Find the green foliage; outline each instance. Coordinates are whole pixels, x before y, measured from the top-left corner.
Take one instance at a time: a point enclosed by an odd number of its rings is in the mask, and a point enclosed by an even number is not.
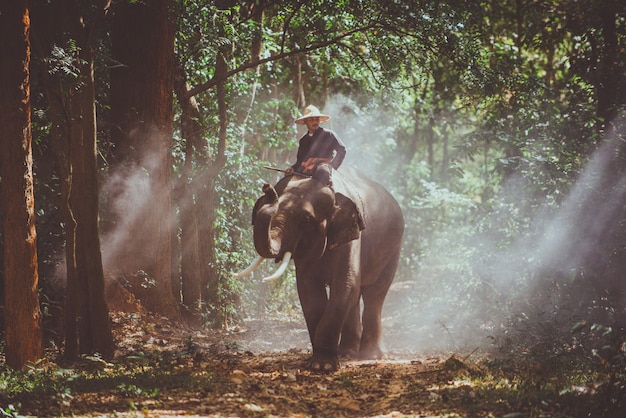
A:
[[[70,371],[53,366],[51,368],[43,362],[30,367],[23,371],[17,371],[9,369],[0,369],[0,390],[3,394],[11,399],[15,399],[14,407],[10,406],[3,411],[4,414],[15,414],[19,412],[19,405],[24,398],[20,398],[20,396],[38,396],[51,397],[60,403],[66,403],[71,402],[71,390],[68,385],[68,378]],[[17,394],[21,395],[14,398]]]
[[[84,357],[70,369],[65,369],[55,364],[44,361],[24,371],[17,371],[4,368],[0,369],[0,389],[3,398],[12,402],[1,411],[3,416],[20,416],[21,405],[28,405],[30,410],[41,408],[43,412],[47,412],[50,405],[70,413],[74,409],[76,396],[92,393],[96,396],[105,396],[109,394],[128,399],[129,405],[138,400],[159,399],[162,391],[177,390],[185,391],[201,389],[210,390],[215,378],[211,371],[203,370],[193,371],[189,368],[179,367],[190,362],[194,352],[182,347],[176,351],[166,351],[138,352],[109,363],[95,357]]]
[[[273,182],[274,173],[261,168],[271,162],[259,161],[249,156],[239,154],[230,156],[229,162],[220,179],[218,188],[221,203],[218,207],[218,212],[216,230],[218,238],[215,249],[220,268],[220,273],[224,284],[228,289],[225,293],[230,294],[229,303],[213,309],[227,309],[229,317],[241,319],[242,316],[261,317],[271,313],[282,315],[299,307],[296,300],[294,285],[285,286],[281,284],[272,287],[259,281],[263,274],[268,275],[273,267],[269,260],[250,277],[238,279],[232,277],[232,273],[243,269],[253,260],[255,251],[252,244],[251,213],[254,203],[261,193],[261,186],[266,182]],[[286,283],[287,274],[282,283]]]
[[[510,315],[515,317],[514,304],[542,274],[522,267],[534,258],[529,254],[521,254],[506,267],[519,273],[506,275],[510,293],[501,285],[500,258],[511,253],[519,242],[532,242],[538,233],[535,218],[539,213],[556,211],[595,147],[597,121],[594,85],[571,61],[572,46],[583,39],[569,31],[566,13],[569,3],[538,2],[519,10],[515,3],[401,2],[365,2],[283,2],[280,7],[267,7],[262,27],[241,9],[218,10],[201,3],[185,2],[181,18],[189,29],[181,31],[179,46],[192,81],[201,82],[211,77],[213,54],[228,47],[230,69],[247,63],[254,35],[261,30],[265,56],[314,47],[298,57],[301,67],[295,67],[292,58],[267,63],[255,72],[241,73],[229,80],[234,121],[239,130],[231,132],[229,162],[220,178],[217,251],[228,301],[238,294],[243,299],[231,306],[247,317],[267,312],[295,312],[293,281],[290,277],[268,289],[251,279],[233,281],[228,273],[254,259],[248,217],[262,182],[271,182],[273,177],[259,168],[266,164],[281,166],[293,158],[296,136],[291,123],[296,105],[293,99],[294,68],[299,68],[307,78],[305,89],[309,102],[324,98],[339,100],[340,114],[335,115],[341,136],[359,145],[350,148],[346,164],[355,162],[388,187],[399,199],[408,222],[398,281],[409,280],[416,286],[410,297],[416,310],[427,310],[431,306],[450,306],[440,322],[450,324],[459,306],[475,321],[465,326],[494,329]],[[211,102],[200,103],[205,111],[211,112]],[[332,40],[326,47],[315,48]]]
[[[49,69],[50,74],[56,74],[69,79],[79,79],[81,71],[80,66],[84,65],[85,61],[80,59],[79,55],[80,51],[80,48],[74,40],[68,40],[65,46],[54,45],[51,51],[50,57],[43,58]]]
[[[296,315],[299,311],[292,272],[273,286],[257,282],[273,266],[268,262],[253,277],[234,280],[231,273],[244,267],[254,258],[249,215],[263,183],[276,181],[276,175],[261,168],[266,165],[286,166],[293,159],[298,140],[292,119],[303,104],[313,103],[334,108],[333,125],[350,146],[345,164],[354,164],[386,186],[399,199],[406,218],[406,231],[398,282],[411,284],[404,297],[416,314],[433,311],[436,323],[450,330],[518,331],[514,343],[536,348],[536,355],[558,352],[573,315],[589,321],[602,308],[617,310],[616,302],[602,301],[602,288],[586,281],[580,288],[573,284],[582,273],[555,274],[530,267],[538,255],[526,249],[542,237],[542,216],[557,212],[603,136],[606,115],[597,113],[605,82],[613,82],[611,110],[624,107],[624,57],[625,22],[623,5],[608,2],[615,13],[615,46],[599,10],[606,11],[598,1],[514,1],[495,2],[425,1],[348,1],[222,2],[176,1],[177,20],[176,55],[192,88],[213,79],[217,54],[224,55],[231,75],[226,84],[228,105],[227,162],[216,183],[215,247],[218,295],[206,311],[220,325],[251,317]],[[52,275],[61,233],[55,220],[56,196],[61,185],[56,180],[36,184],[50,193],[38,193],[39,232],[42,263],[47,263],[46,278]],[[207,165],[216,153],[219,123],[213,90],[195,95],[201,116]],[[76,79],[81,63],[72,40],[45,59],[53,74]],[[35,139],[43,156],[51,125],[35,93]],[[607,320],[614,339],[610,358],[601,348],[591,358],[621,367],[613,360],[623,338]],[[106,122],[108,79],[98,77],[99,116]],[[185,163],[184,142],[176,131],[173,152],[176,174]],[[256,68],[250,66],[252,45],[262,39],[261,59],[269,61]],[[540,322],[530,303],[539,302],[537,312],[559,312]],[[100,56],[96,71],[106,75],[109,62]],[[532,324],[551,330],[538,341]],[[150,390],[125,381],[121,391]],[[262,20],[254,20],[251,10],[264,4]],[[107,56],[106,42],[101,43],[96,55]],[[200,164],[193,168],[194,175],[208,169]],[[103,132],[99,144],[105,149],[107,134]],[[461,310],[469,321],[456,322]],[[623,236],[612,249],[623,247]]]
[[[17,407],[12,404],[10,404],[4,409],[0,409],[0,413],[4,416],[8,417],[12,417],[16,418],[20,416],[19,413],[19,407],[20,407],[19,403]]]

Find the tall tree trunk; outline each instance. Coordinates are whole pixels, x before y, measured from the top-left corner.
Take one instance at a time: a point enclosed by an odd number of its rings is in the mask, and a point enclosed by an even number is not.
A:
[[[70,201],[72,190],[72,167],[69,159],[70,145],[65,106],[67,93],[62,86],[63,82],[59,74],[51,74],[49,66],[44,65],[40,74],[49,109],[48,114],[50,121],[50,146],[55,158],[56,171],[60,181],[59,209],[64,223],[66,279],[66,286],[63,327],[64,355],[68,358],[75,358],[79,353],[77,333],[78,329],[76,321],[78,314],[77,301],[79,297],[77,288],[78,280],[76,268],[76,232],[77,224]],[[34,18],[38,31],[32,31],[37,35],[33,37],[36,52],[41,56],[49,56],[52,41],[56,36],[52,19],[44,20],[43,16],[57,15],[53,11],[47,10],[39,14],[43,19]],[[50,42],[47,46],[38,40]]]
[[[441,137],[442,147],[442,157],[439,181],[444,184],[448,183],[449,178],[449,174],[448,172],[450,163],[449,148],[449,127],[446,122],[443,126],[443,132]]]
[[[176,68],[175,85],[175,90],[181,110],[181,136],[185,142],[185,162],[182,169],[181,177],[177,183],[175,196],[179,209],[179,220],[181,232],[181,254],[180,259],[182,303],[197,313],[201,307],[201,289],[203,278],[209,273],[205,267],[208,260],[202,260],[200,255],[199,230],[202,218],[197,216],[197,196],[203,192],[203,183],[198,185],[202,188],[198,190],[193,186],[198,167],[205,167],[209,159],[209,152],[207,142],[203,140],[203,134],[205,130],[202,124],[202,117],[194,97],[186,97],[189,87],[182,65],[179,63]]]
[[[264,12],[267,5],[267,0],[257,0],[253,2],[249,2],[249,14],[255,25],[252,35],[252,41],[250,59],[251,62],[258,61],[261,59],[261,55],[263,42],[263,26]]]
[[[293,99],[297,108],[303,108],[307,105],[306,101],[305,90],[305,76],[303,75],[302,60],[302,55],[296,55],[290,61],[291,65],[292,73],[294,77],[293,83],[294,83],[293,95]]]
[[[173,293],[172,275],[172,235],[174,231],[174,214],[172,200],[172,162],[171,149],[173,125],[173,76],[175,27],[171,1],[148,0],[141,2],[132,2],[125,0],[115,4],[112,31],[112,45],[113,59],[120,64],[111,70],[111,86],[112,114],[117,127],[112,133],[112,139],[115,144],[114,160],[127,172],[130,168],[141,175],[146,184],[143,196],[131,196],[137,200],[127,202],[128,212],[123,216],[133,216],[130,220],[117,216],[117,233],[126,232],[124,236],[116,242],[116,249],[110,249],[110,268],[115,270],[117,274],[135,278],[132,282],[134,291],[147,309],[171,317],[178,317],[178,303]]]
[[[597,8],[602,26],[602,35],[603,41],[600,61],[597,70],[598,73],[596,85],[597,95],[597,112],[599,117],[602,121],[604,132],[607,128],[607,124],[612,123],[617,114],[618,104],[623,104],[624,100],[619,91],[619,78],[622,77],[622,71],[619,67],[618,62],[619,49],[616,25],[617,14],[616,10],[617,6],[615,1],[602,2],[602,6]],[[622,103],[618,102],[622,99]]]
[[[434,180],[435,170],[435,157],[434,153],[435,137],[435,117],[431,115],[428,119],[428,122],[425,134],[426,139],[427,143],[427,157],[428,165],[430,173],[430,181]],[[437,111],[435,108],[435,115]]]
[[[70,358],[80,354],[100,353],[106,358],[113,358],[115,346],[113,342],[105,296],[104,279],[99,233],[99,193],[96,143],[97,145],[93,56],[92,48],[94,32],[105,13],[105,1],[92,17],[82,16],[72,0],[61,0],[38,9],[40,21],[35,24],[42,31],[37,34],[43,57],[49,54],[53,46],[68,45],[72,41],[77,49],[68,53],[76,55],[76,77],[64,77],[58,74],[49,74],[48,67],[42,73],[53,125],[52,134],[53,149],[57,157],[58,171],[62,179],[61,201],[60,205],[66,224],[66,248],[67,288],[65,314],[65,356]],[[86,24],[90,19],[92,25],[88,28]]]
[[[612,214],[605,220],[604,233],[598,236],[594,236],[596,222],[588,222],[595,228],[588,228],[584,237],[586,242],[595,243],[589,247],[597,251],[589,255],[586,264],[597,294],[607,301],[607,305],[615,309],[616,328],[623,328],[626,324],[626,285],[624,279],[626,272],[626,207],[624,203],[626,195],[623,184],[626,171],[626,147],[623,139],[626,134],[626,119],[622,111],[621,117],[619,111],[626,104],[625,91],[621,87],[625,84],[619,80],[623,77],[623,53],[619,52],[625,47],[618,42],[618,1],[596,2],[601,4],[597,9],[602,32],[601,43],[598,47],[598,62],[594,69],[596,74],[594,84],[597,95],[597,111],[600,148],[609,147],[605,153],[604,170],[598,190],[602,192],[595,196],[592,204],[594,208],[602,207],[611,208],[615,201],[619,203]]]
[[[217,55],[215,78],[219,81],[216,86],[220,128],[218,135],[218,150],[213,157],[202,135],[205,131],[201,122],[202,118],[194,98],[187,95],[189,89],[182,68],[178,69],[176,88],[177,97],[182,110],[182,135],[186,142],[186,160],[181,179],[177,188],[181,218],[181,242],[182,252],[181,261],[183,303],[190,308],[199,308],[202,301],[219,309],[218,293],[219,281],[214,250],[215,236],[214,226],[215,220],[215,180],[226,163],[225,150],[227,121],[227,109],[225,87],[225,78],[227,71],[226,61],[221,53]]]
[[[199,208],[208,217],[205,227],[206,234],[200,234],[201,243],[200,247],[202,251],[201,255],[207,256],[209,273],[206,277],[202,286],[203,300],[216,307],[220,306],[219,297],[219,278],[214,250],[215,236],[215,189],[216,179],[226,162],[225,149],[227,129],[228,124],[226,94],[226,75],[228,70],[225,58],[222,54],[218,53],[216,59],[215,77],[218,81],[216,85],[216,92],[218,108],[219,125],[218,138],[218,147],[216,155],[207,172],[207,191],[199,203]]]
[[[38,296],[38,278],[32,166],[32,137],[30,125],[31,106],[30,101],[30,20],[27,0],[0,3],[0,6],[0,73],[0,177],[4,246],[5,303],[6,331],[6,364],[15,368],[21,368],[43,356],[41,318]]]
[[[72,115],[80,115],[80,119],[72,118],[70,157],[74,169],[73,184],[73,191],[70,196],[78,220],[76,228],[76,260],[79,296],[78,301],[80,316],[79,323],[80,353],[99,352],[107,358],[113,358],[114,348],[104,290],[104,275],[99,235],[99,197],[96,137],[96,121],[93,59],[91,48],[84,33],[82,37],[84,42],[79,55],[82,61],[81,76],[82,86],[71,98]]]

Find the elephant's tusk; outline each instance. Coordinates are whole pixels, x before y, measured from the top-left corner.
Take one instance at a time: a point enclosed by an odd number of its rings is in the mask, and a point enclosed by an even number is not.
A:
[[[240,272],[232,274],[236,278],[241,278],[246,276],[250,274],[259,267],[262,262],[264,261],[264,257],[259,256],[256,260],[251,263],[246,269]]]
[[[292,255],[291,252],[286,252],[283,257],[282,263],[281,264],[278,268],[273,274],[262,279],[263,282],[272,282],[280,278],[284,273],[286,269],[287,268]]]

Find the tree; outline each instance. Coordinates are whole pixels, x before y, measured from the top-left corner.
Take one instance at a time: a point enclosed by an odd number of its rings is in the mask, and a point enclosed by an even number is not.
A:
[[[205,133],[200,112],[195,98],[186,95],[189,88],[183,69],[179,65],[175,85],[176,94],[181,108],[181,135],[185,142],[185,161],[177,188],[176,195],[180,211],[181,245],[181,291],[183,304],[189,308],[199,310],[203,302],[207,303],[215,307],[217,303],[218,290],[216,262],[214,247],[215,233],[213,222],[215,218],[215,182],[226,161],[224,152],[226,139],[227,113],[224,84],[219,85],[217,96],[219,119],[219,143],[215,159],[204,137]],[[223,74],[226,70],[226,63],[222,55],[217,55],[216,70]]]
[[[211,248],[217,244],[212,228],[216,221],[216,210],[213,198],[217,179],[226,162],[227,115],[233,113],[250,143],[240,148],[269,155],[271,151],[285,161],[292,147],[284,145],[289,142],[276,137],[292,130],[289,124],[290,108],[286,105],[279,106],[281,91],[288,88],[293,92],[294,102],[303,107],[310,96],[316,97],[323,102],[331,87],[334,66],[349,65],[350,57],[356,55],[355,61],[369,63],[368,55],[355,53],[367,40],[364,34],[394,27],[384,16],[384,6],[367,15],[359,5],[291,2],[249,1],[239,5],[234,2],[221,4],[222,10],[216,10],[201,2],[186,4],[180,20],[190,25],[180,37],[178,46],[180,65],[176,94],[182,111],[181,122],[186,153],[177,195],[181,195],[182,291],[184,304],[195,307],[199,299],[213,304],[219,287],[220,277]],[[257,111],[264,101],[272,102],[267,108],[268,120],[249,114],[253,106]],[[244,111],[230,110],[230,103],[238,99],[249,100],[250,105]],[[214,88],[217,100],[201,101],[198,95]],[[249,96],[237,98],[238,87],[246,84],[243,80],[248,80],[253,89],[245,88]],[[258,70],[264,64],[272,70],[242,73],[250,69]],[[402,45],[402,38],[394,37],[388,43]],[[385,52],[378,54],[389,60],[390,67],[395,66]],[[273,139],[273,147],[266,146],[269,138]],[[259,126],[244,126],[260,120]],[[336,90],[346,86],[337,81]],[[217,141],[208,139],[213,132]],[[215,114],[202,114],[201,109]],[[207,69],[207,62],[216,64]],[[269,91],[261,91],[269,85]],[[205,75],[211,79],[202,80]]]
[[[172,1],[156,1],[134,2],[125,0],[115,4],[111,32],[113,60],[117,63],[111,70],[111,103],[113,122],[112,141],[115,145],[113,155],[114,171],[123,175],[138,174],[145,185],[142,196],[132,196],[142,200],[128,203],[133,208],[126,215],[135,214],[132,219],[117,217],[110,221],[118,233],[124,233],[117,243],[109,265],[119,275],[127,277],[133,285],[133,290],[140,298],[147,309],[172,317],[177,316],[178,302],[173,293],[173,280],[178,280],[178,271],[173,271],[173,254],[172,245],[175,229],[172,196],[172,165],[174,39],[175,27]],[[115,200],[116,196],[110,196],[109,200]]]
[[[99,5],[93,15],[84,15],[72,0],[61,0],[37,7],[36,32],[42,55],[48,57],[43,73],[51,119],[53,123],[51,140],[57,157],[57,168],[62,177],[62,186],[60,207],[64,214],[66,241],[66,255],[67,279],[65,313],[65,356],[71,358],[79,354],[101,353],[107,359],[114,355],[114,346],[105,297],[105,286],[99,230],[99,194],[94,76],[94,59],[93,48],[96,32],[104,17],[106,1]]]
[[[618,0],[580,2],[571,0],[563,3],[562,7],[559,11],[566,16],[566,29],[572,37],[580,41],[580,45],[572,51],[570,58],[573,70],[594,87],[599,128],[602,132],[610,129],[609,125],[618,114],[621,106],[625,104],[626,83],[623,76],[626,58],[623,48],[623,41],[626,36],[626,4]]]
[[[623,44],[626,37],[626,3],[615,0],[605,1],[577,2],[573,1],[565,2],[566,27],[573,39],[580,40],[580,45],[571,54],[570,59],[573,72],[593,86],[595,107],[597,153],[602,160],[602,169],[598,171],[599,180],[594,194],[584,203],[587,209],[586,218],[582,218],[577,229],[579,241],[584,242],[589,250],[585,250],[580,269],[586,271],[589,278],[587,286],[594,292],[581,293],[580,298],[596,308],[603,324],[615,319],[615,326],[623,327],[626,322],[624,308],[626,301],[624,278],[626,271],[626,212],[624,184],[626,161],[626,148],[623,143],[626,130],[626,51]],[[616,315],[605,315],[605,310],[615,310]]]
[[[0,179],[4,244],[3,248],[5,295],[6,362],[10,367],[20,368],[43,357],[41,319],[38,295],[38,278],[32,166],[30,84],[30,18],[27,0],[10,2],[3,2],[0,6],[0,57],[0,173]]]

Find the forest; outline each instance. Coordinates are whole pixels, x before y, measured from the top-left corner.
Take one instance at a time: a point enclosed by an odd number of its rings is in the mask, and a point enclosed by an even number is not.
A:
[[[90,0],[14,0],[0,2],[0,381],[0,413],[7,416],[275,416],[618,417],[626,407],[626,3],[619,0],[387,0]],[[399,265],[382,310],[383,360],[342,361],[338,371],[317,374],[306,367],[311,348],[299,299],[294,264],[273,284],[261,281],[277,267],[268,260],[249,277],[235,277],[257,257],[250,219],[264,184],[276,184],[285,169],[295,162],[299,138],[307,131],[294,122],[310,104],[332,117],[323,126],[340,136],[348,152],[343,163],[384,186],[399,203],[405,220]]]

